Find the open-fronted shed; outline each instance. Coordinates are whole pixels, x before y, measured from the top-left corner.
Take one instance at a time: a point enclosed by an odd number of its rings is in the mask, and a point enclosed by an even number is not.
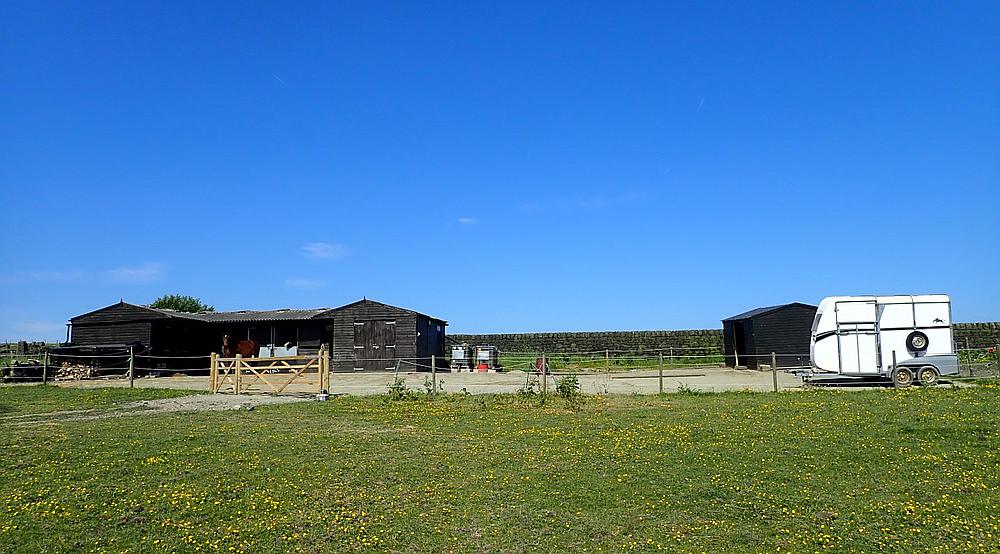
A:
[[[782,305],[758,308],[727,318],[723,320],[723,336],[726,365],[730,367],[744,367],[756,369],[763,365],[771,365],[771,353],[776,353],[778,367],[795,367],[808,364],[811,326],[817,310],[816,306],[796,302]]]
[[[300,355],[315,355],[322,345],[330,345],[334,371],[410,370],[427,368],[432,356],[444,356],[446,322],[411,310],[364,299],[338,308],[290,309],[187,313],[130,304],[123,301],[70,319],[69,348],[113,348],[132,347],[145,355],[151,369],[181,367],[170,362],[171,357],[188,356],[206,356],[213,352],[221,353],[224,340],[232,342],[246,340],[257,344],[262,355],[293,349]]]

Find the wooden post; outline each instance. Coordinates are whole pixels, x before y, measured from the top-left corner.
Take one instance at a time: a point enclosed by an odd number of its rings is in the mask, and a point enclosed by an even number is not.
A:
[[[235,359],[234,365],[235,369],[235,394],[240,396],[242,381],[241,376],[242,354],[236,354]]]
[[[213,351],[210,356],[210,391],[214,394],[217,390],[218,369],[217,366],[217,354]]]
[[[134,389],[134,374],[135,370],[134,355],[134,346],[129,346],[129,387]]]
[[[1000,377],[1000,344],[997,344],[994,348],[994,353],[997,359],[997,365],[998,363],[997,370],[997,375],[999,379]]]
[[[610,350],[606,349],[605,355],[606,361],[606,370],[609,374],[610,372],[610,364],[609,351]]]
[[[432,355],[431,358],[432,387],[431,394],[435,394],[437,389],[436,378],[436,355]]]
[[[776,361],[776,353],[772,351],[771,356],[771,367],[772,371],[773,391],[778,392],[777,368]]]
[[[664,390],[663,389],[663,356],[662,351],[659,355],[658,375],[659,385],[659,394],[663,394]]]
[[[674,362],[673,359],[673,347],[670,347],[669,352],[669,367],[673,367]]]
[[[46,350],[43,356],[42,379],[42,383],[43,385],[47,384],[48,376],[49,354],[48,350]]]
[[[542,391],[543,397],[547,392],[547,380],[546,376],[547,370],[547,365],[546,356],[543,351],[541,359]]]
[[[896,368],[897,363],[897,359],[896,352],[894,349],[892,352],[892,368],[893,379],[895,378],[894,376]]]
[[[329,392],[331,384],[331,377],[330,354],[329,349],[325,344],[323,347],[323,354],[325,374],[325,389]]]

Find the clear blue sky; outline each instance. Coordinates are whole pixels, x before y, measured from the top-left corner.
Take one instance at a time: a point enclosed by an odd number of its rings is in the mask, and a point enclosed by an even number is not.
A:
[[[816,302],[830,294],[951,293],[957,321],[1000,320],[1000,39],[1000,5],[995,2],[758,3],[372,2],[343,3],[15,2],[0,7],[0,179],[4,199],[0,289],[0,338],[60,338],[67,318],[119,300],[146,304],[162,293],[193,294],[220,309],[337,306],[365,296],[448,319],[451,332],[717,328],[721,318],[758,306],[793,301]]]

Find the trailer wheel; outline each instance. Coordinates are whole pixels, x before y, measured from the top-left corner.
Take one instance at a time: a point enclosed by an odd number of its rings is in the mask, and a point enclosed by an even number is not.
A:
[[[925,333],[918,331],[914,331],[907,336],[906,343],[907,348],[912,351],[923,351],[928,348],[929,340]]]
[[[922,366],[918,372],[918,379],[921,385],[926,386],[932,386],[936,385],[939,379],[939,374],[936,368],[932,366]]]
[[[896,388],[903,388],[911,386],[913,383],[913,372],[909,368],[903,367],[898,367],[893,374],[893,383]]]

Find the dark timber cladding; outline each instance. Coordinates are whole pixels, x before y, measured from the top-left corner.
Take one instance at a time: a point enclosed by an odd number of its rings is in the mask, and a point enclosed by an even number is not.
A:
[[[817,307],[801,303],[792,303],[776,306],[758,308],[723,320],[723,339],[726,365],[730,367],[739,366],[757,370],[761,365],[770,365],[772,352],[777,354],[777,367],[795,367],[807,365],[809,361],[810,334]]]
[[[423,370],[428,369],[432,356],[444,357],[444,329],[447,322],[412,311],[369,300],[363,300],[333,310],[333,341],[331,351],[334,371],[382,371],[399,369],[404,371]]]
[[[364,299],[338,308],[190,313],[144,307],[121,302],[71,319],[71,337],[66,346],[71,348],[120,347],[135,346],[148,355],[143,360],[151,360],[149,369],[166,369],[179,366],[168,358],[172,356],[206,356],[212,352],[221,352],[224,337],[228,335],[231,341],[255,340],[265,353],[280,347],[295,347],[300,355],[315,355],[322,345],[330,345],[334,371],[382,371],[399,369],[409,371],[429,368],[431,356],[444,357],[446,322],[414,311]]]

